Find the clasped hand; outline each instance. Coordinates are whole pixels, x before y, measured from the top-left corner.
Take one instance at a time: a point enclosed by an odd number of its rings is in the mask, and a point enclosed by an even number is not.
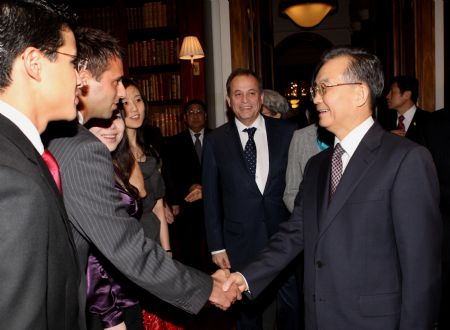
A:
[[[213,289],[210,296],[209,301],[214,305],[219,308],[223,310],[227,310],[236,300],[242,300],[242,292],[246,290],[246,283],[242,275],[238,273],[232,273],[231,275],[228,269],[219,269],[212,275],[213,281]]]

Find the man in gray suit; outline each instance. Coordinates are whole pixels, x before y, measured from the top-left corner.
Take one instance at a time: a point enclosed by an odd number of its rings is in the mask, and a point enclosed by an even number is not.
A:
[[[230,277],[230,282],[237,282],[242,290],[249,289],[252,296],[257,296],[278,272],[303,249],[304,251],[304,290],[306,330],[348,329],[369,330],[432,329],[439,308],[442,222],[439,212],[439,188],[435,168],[429,152],[422,146],[384,131],[371,117],[377,99],[383,90],[383,76],[380,62],[377,57],[363,50],[348,48],[336,48],[325,54],[311,91],[320,119],[320,125],[335,134],[335,146],[312,157],[307,166],[291,219],[280,226],[279,232],[272,237],[268,245],[252,263]]]
[[[77,297],[80,273],[75,246],[62,199],[54,180],[43,158],[52,156],[45,151],[40,136],[50,121],[75,119],[76,113],[77,86],[80,82],[73,60],[77,58],[77,50],[74,35],[67,16],[61,10],[42,1],[37,4],[20,1],[1,0],[0,5],[0,204],[0,281],[1,285],[0,304],[0,324],[2,329],[78,329],[78,302]],[[53,168],[57,175],[57,166],[53,161]],[[38,16],[40,24],[35,24]]]
[[[82,125],[77,125],[73,136],[51,139],[49,146],[60,164],[64,200],[72,226],[82,268],[85,269],[89,250],[94,247],[124,275],[136,284],[163,300],[190,313],[197,313],[209,298],[213,303],[222,307],[228,307],[237,294],[237,290],[231,295],[225,296],[218,282],[212,280],[210,276],[176,262],[154,241],[145,238],[140,224],[128,215],[122,204],[119,194],[114,187],[115,181],[110,153],[104,145]],[[123,75],[122,52],[117,40],[100,30],[81,28],[75,32],[80,56],[88,59],[87,68],[79,72],[83,84],[78,109],[83,122],[96,118],[110,118],[120,98],[125,96],[125,89],[121,81]]]

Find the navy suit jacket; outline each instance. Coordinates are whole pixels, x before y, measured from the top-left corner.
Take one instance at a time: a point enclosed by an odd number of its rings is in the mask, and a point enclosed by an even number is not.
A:
[[[279,223],[287,219],[289,214],[282,199],[285,186],[285,175],[287,164],[289,145],[296,125],[280,120],[264,117],[266,126],[269,156],[269,171],[264,193],[260,192],[254,178],[250,173],[244,158],[242,146],[234,119],[213,131],[205,137],[203,152],[203,191],[206,231],[209,250],[214,251],[226,249],[232,268],[238,269],[251,261],[266,244],[269,237],[277,231]]]
[[[442,223],[438,208],[439,190],[435,167],[428,151],[423,147],[382,130],[378,124],[374,124],[359,144],[343,175],[332,200],[328,206],[328,193],[332,148],[312,157],[308,164],[291,219],[280,226],[280,231],[272,237],[268,246],[254,262],[241,271],[247,279],[252,295],[258,295],[277,273],[300,251],[304,249],[304,288],[306,329],[351,329],[392,330],[431,329],[439,308]]]

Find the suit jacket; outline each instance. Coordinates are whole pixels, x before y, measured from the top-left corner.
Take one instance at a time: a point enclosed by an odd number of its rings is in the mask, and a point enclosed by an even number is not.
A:
[[[430,115],[430,113],[417,107],[417,109],[413,117],[413,119],[405,135],[409,139],[419,144],[422,139],[421,132],[422,128],[428,119]],[[385,122],[383,122],[383,127],[389,131],[397,129],[397,111],[395,110],[389,109],[386,115]]]
[[[248,282],[252,294],[257,295],[278,271],[300,251],[304,248],[305,262],[304,293],[305,303],[306,329],[356,329],[360,330],[431,329],[438,309],[440,293],[441,236],[442,225],[438,207],[439,195],[436,173],[431,157],[426,149],[410,141],[385,132],[376,123],[363,138],[349,162],[330,204],[328,206],[328,192],[332,149],[328,149],[311,158],[307,166],[302,184],[291,219],[280,226],[280,231],[272,237],[268,246],[255,261],[242,271]]]
[[[194,184],[201,184],[201,164],[198,158],[190,133],[191,132],[187,129],[172,137],[171,138],[169,143],[170,147],[172,169],[171,170],[171,175],[174,179],[176,190],[174,198],[175,204],[181,205],[184,203],[184,199],[189,192],[189,188]],[[203,133],[206,135],[212,130],[205,128]]]
[[[1,291],[0,300],[0,321],[2,329],[79,329],[77,295],[79,286],[80,272],[76,251],[63,202],[50,173],[46,165],[32,144],[18,128],[4,116],[0,115],[0,225],[1,239],[0,257],[2,261],[0,268]]]
[[[295,131],[290,144],[289,150],[288,163],[286,173],[286,187],[284,193],[283,199],[290,212],[293,211],[295,198],[298,192],[300,183],[302,181],[304,170],[309,159],[314,155],[320,152],[319,146],[317,143],[317,124],[313,124]]]
[[[269,156],[269,171],[264,193],[260,192],[254,178],[250,173],[244,158],[242,146],[234,119],[213,131],[205,137],[203,152],[203,168],[202,175],[206,230],[208,244],[210,251],[226,249],[232,268],[238,269],[253,259],[265,245],[271,235],[277,231],[279,223],[287,219],[289,214],[282,199],[285,186],[285,176],[288,154],[289,143],[296,126],[285,121],[264,117],[266,127]]]
[[[118,192],[114,187],[115,183],[114,174],[110,153],[104,145],[83,126],[77,124],[75,136],[56,138],[50,141],[49,148],[60,164],[64,200],[72,227],[81,265],[85,268],[90,247],[95,246],[106,259],[131,281],[163,300],[188,312],[197,313],[206,302],[212,289],[212,282],[210,276],[185,266],[171,259],[158,243],[144,237],[142,226],[127,214]]]

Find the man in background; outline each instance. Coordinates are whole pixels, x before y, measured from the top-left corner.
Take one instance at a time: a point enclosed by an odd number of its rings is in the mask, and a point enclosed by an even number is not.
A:
[[[212,272],[214,268],[207,250],[203,208],[203,201],[201,177],[201,167],[204,136],[211,131],[206,127],[207,113],[206,104],[200,100],[191,100],[183,107],[184,119],[188,128],[170,139],[169,146],[171,157],[171,169],[170,174],[175,187],[175,195],[171,198],[175,204],[171,207],[178,209],[175,221],[171,226],[171,240],[174,257],[184,263],[198,269],[208,272]]]
[[[3,0],[0,4],[0,190],[0,257],[2,261],[0,268],[1,291],[0,300],[0,323],[2,329],[79,329],[77,296],[79,287],[80,269],[69,223],[62,199],[54,178],[59,180],[57,163],[44,148],[40,135],[50,121],[74,119],[76,115],[77,87],[80,83],[77,68],[78,57],[76,45],[68,14],[61,9],[42,1],[36,2]]]
[[[227,102],[236,117],[207,135],[204,142],[202,170],[203,195],[205,208],[205,219],[208,247],[212,254],[212,260],[221,269],[239,269],[255,258],[268,241],[269,237],[277,231],[279,223],[287,220],[289,213],[282,200],[285,184],[285,175],[289,144],[296,126],[286,121],[260,116],[263,99],[262,81],[249,69],[236,69],[229,76],[227,82]],[[290,291],[296,293],[295,278],[286,284],[286,279],[292,272],[280,277],[271,290],[267,290],[267,296],[254,302],[239,306],[238,329],[262,329],[262,313],[273,300],[282,285],[293,285]],[[277,329],[298,329],[297,308],[290,308],[291,301],[286,301],[290,296],[277,294],[280,299]]]
[[[428,112],[423,110],[416,106],[418,98],[419,86],[418,80],[416,78],[408,76],[395,76],[391,82],[390,89],[386,97],[389,109],[384,120],[382,118],[381,121],[386,130],[390,131],[395,134],[400,136],[405,137],[418,143],[420,142],[420,130],[429,116]]]

